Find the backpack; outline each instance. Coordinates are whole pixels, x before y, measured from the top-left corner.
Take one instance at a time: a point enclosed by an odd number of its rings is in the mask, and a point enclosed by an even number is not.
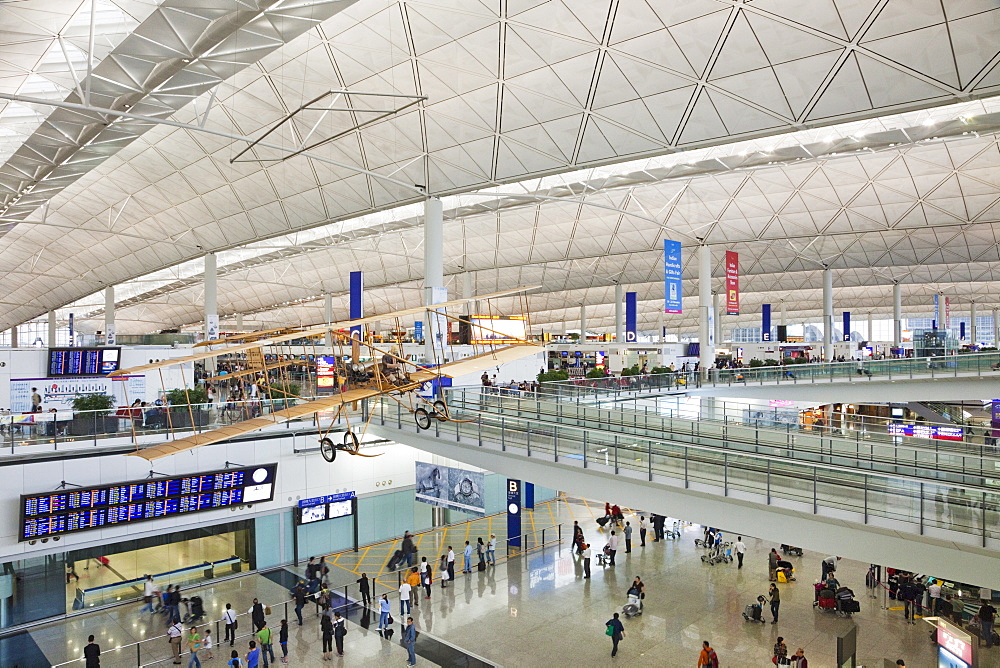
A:
[[[711,668],[719,668],[719,661],[718,657],[714,649],[709,652],[709,659]]]

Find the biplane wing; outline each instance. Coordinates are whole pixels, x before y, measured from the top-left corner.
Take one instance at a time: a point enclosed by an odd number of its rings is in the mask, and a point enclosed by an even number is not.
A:
[[[207,432],[192,435],[143,449],[128,453],[151,461],[192,449],[216,443],[319,412],[337,409],[344,405],[379,396],[388,392],[407,391],[416,389],[426,382],[442,376],[455,377],[480,371],[544,351],[544,347],[533,344],[516,344],[441,365],[432,369],[419,369],[409,374],[410,382],[404,386],[354,389],[338,394],[316,399],[264,416],[244,421]]]
[[[282,343],[300,338],[324,336],[329,329],[344,329],[368,323],[421,314],[427,311],[445,308],[517,294],[535,288],[531,286],[467,298],[458,299],[427,306],[412,307],[388,313],[321,325],[241,344],[225,346],[189,355],[124,369],[108,374],[110,376],[122,376],[138,374],[186,363],[199,361],[227,354],[242,352],[255,348]]]

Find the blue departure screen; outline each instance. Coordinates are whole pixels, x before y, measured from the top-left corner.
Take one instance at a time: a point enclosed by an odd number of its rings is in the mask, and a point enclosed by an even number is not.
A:
[[[274,497],[277,463],[189,475],[127,482],[90,488],[79,488],[21,496],[21,516],[19,541],[24,541],[115,525],[216,509],[240,504],[270,501]]]

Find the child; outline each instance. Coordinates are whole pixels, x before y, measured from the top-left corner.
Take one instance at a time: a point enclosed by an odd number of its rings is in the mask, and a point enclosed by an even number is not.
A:
[[[212,650],[213,646],[210,627],[206,626],[204,632],[202,639],[201,647],[205,654],[205,659],[214,659],[214,654]]]
[[[237,650],[232,650],[231,654],[231,658],[227,665],[227,668],[242,668],[243,664],[241,659]]]

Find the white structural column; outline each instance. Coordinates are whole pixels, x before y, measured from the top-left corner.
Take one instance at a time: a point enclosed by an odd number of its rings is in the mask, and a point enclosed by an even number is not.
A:
[[[714,317],[712,301],[712,269],[710,248],[706,245],[701,245],[698,252],[699,268],[699,345],[700,352],[699,361],[702,378],[707,378],[715,360],[714,331]]]
[[[664,307],[659,307],[657,320],[658,326],[658,333],[656,339],[661,344],[666,342],[665,325],[665,311]]]
[[[328,294],[324,298],[324,320],[329,328],[333,321],[333,299],[332,295]],[[333,336],[332,329],[328,329],[326,333],[325,342],[327,348],[332,352],[333,346]]]
[[[993,344],[992,342],[992,346],[1000,348],[1000,327],[998,327],[998,310],[993,308],[992,313]]]
[[[787,326],[787,320],[786,305],[784,300],[780,300],[779,305],[779,324],[783,326]]]
[[[472,272],[466,271],[463,275],[463,299],[472,299],[474,296],[473,277]],[[470,301],[465,306],[465,315],[470,316],[478,313],[477,304]]]
[[[870,343],[873,339],[873,314],[869,311],[867,315],[867,337],[866,341]]]
[[[833,324],[834,320],[833,307],[833,282],[832,271],[829,267],[825,267],[823,271],[823,354],[824,361],[830,361],[833,357]]]
[[[10,342],[11,348],[15,348],[19,347],[18,329],[18,325],[16,325],[10,329]],[[994,319],[995,317],[996,311],[994,311]]]
[[[205,320],[204,335],[206,340],[218,338],[219,332],[219,321],[217,301],[217,259],[215,253],[207,253],[204,259],[204,306]]]
[[[243,314],[235,314],[236,328],[238,332],[243,332],[244,323],[243,318]]]
[[[615,343],[622,343],[625,341],[624,326],[623,302],[624,298],[624,287],[619,283],[615,285]]]
[[[56,315],[55,311],[48,311],[48,326],[47,345],[51,348],[56,346]]]
[[[975,346],[978,343],[977,338],[977,304],[973,301],[970,306],[970,325],[969,329],[970,343]]]
[[[443,240],[443,208],[441,200],[435,197],[428,197],[424,203],[424,270],[425,306],[448,300],[444,291]],[[429,317],[425,337],[425,361],[432,362],[435,357],[434,343],[436,336],[446,343],[446,333],[438,330],[448,325],[445,317]],[[442,345],[441,352],[445,351]]]
[[[720,345],[722,342],[722,313],[719,307],[720,296],[718,291],[714,291],[712,297],[712,304],[714,316],[714,321],[715,325],[713,333],[713,337],[716,345]]]
[[[893,347],[898,348],[901,346],[902,336],[902,306],[901,287],[897,280],[893,286]]]
[[[115,291],[114,286],[107,286],[105,289],[105,307],[104,311],[105,323],[105,339],[106,345],[114,345],[116,341],[115,306]]]
[[[586,343],[587,321],[586,305],[581,304],[580,309],[580,336],[579,343]]]

